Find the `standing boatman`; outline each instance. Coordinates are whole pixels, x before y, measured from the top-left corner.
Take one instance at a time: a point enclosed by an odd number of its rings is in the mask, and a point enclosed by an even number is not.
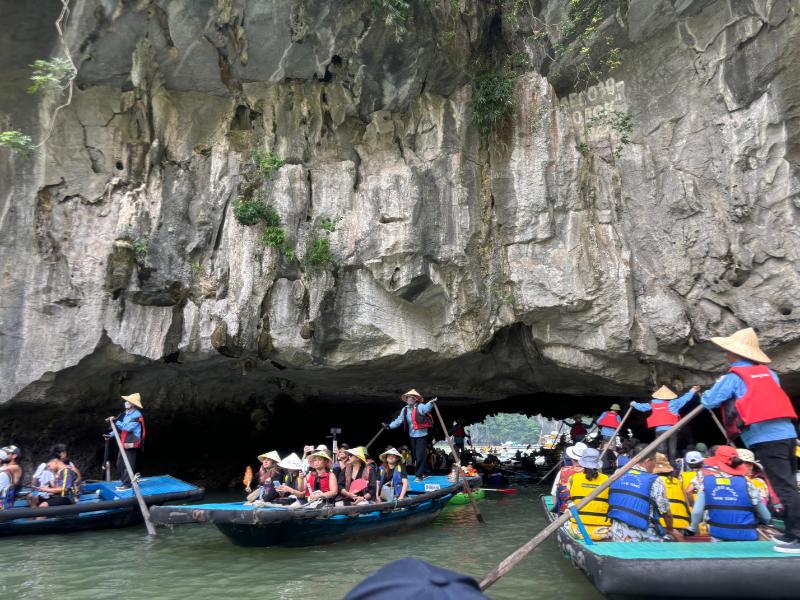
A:
[[[120,433],[120,438],[132,470],[135,474],[137,459],[142,447],[146,433],[144,418],[139,409],[143,409],[140,393],[135,393],[131,395],[121,397],[124,401],[125,411],[116,418],[111,417]],[[118,491],[123,491],[131,488],[131,482],[121,452],[118,456],[116,465],[122,484],[115,489]]]
[[[406,403],[398,416],[390,424],[383,423],[383,428],[396,429],[402,425],[409,433],[411,449],[415,463],[415,475],[418,480],[423,480],[427,476],[428,464],[427,458],[428,454],[428,430],[434,426],[434,421],[430,414],[436,399],[425,403],[423,397],[413,388],[401,396],[401,400]]]
[[[729,370],[700,399],[706,408],[722,407],[723,418],[729,439],[739,436],[763,466],[765,473],[784,507],[785,534],[774,539],[774,550],[783,553],[800,555],[800,495],[796,487],[797,458],[795,454],[797,431],[795,423],[798,417],[790,399],[782,389],[777,375],[765,365],[772,361],[760,348],[758,337],[752,327],[738,331],[727,337],[712,337],[710,341],[726,351],[726,358],[730,364]]]
[[[679,412],[696,394],[700,390],[700,386],[694,386],[679,398],[669,387],[663,385],[651,395],[651,403],[631,402],[631,406],[639,412],[652,412],[647,419],[647,426],[654,431],[655,437],[674,426],[680,419]],[[657,451],[668,455],[670,462],[674,464],[677,457],[677,436],[674,435],[658,446]]]
[[[604,411],[599,417],[596,422],[600,429],[601,438],[606,442],[611,439],[622,421],[619,415],[621,408],[619,404],[615,403],[610,406],[609,411]]]

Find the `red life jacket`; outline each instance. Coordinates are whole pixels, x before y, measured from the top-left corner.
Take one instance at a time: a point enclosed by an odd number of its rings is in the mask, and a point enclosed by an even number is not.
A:
[[[669,401],[663,401],[655,400],[651,402],[651,414],[647,419],[646,423],[649,428],[654,428],[660,426],[672,426],[676,424],[680,418],[678,415],[674,415],[669,409]]]
[[[430,428],[434,426],[433,417],[429,414],[422,416],[418,421],[417,416],[417,403],[415,403],[411,411],[413,429],[417,430]],[[402,421],[405,429],[407,429],[407,422],[404,413]],[[402,409],[404,410],[408,410],[407,406]]]
[[[742,429],[754,423],[781,418],[789,418],[797,421],[798,416],[788,396],[775,381],[768,367],[764,365],[755,365],[751,366],[734,366],[729,369],[741,378],[748,389],[742,397],[732,402],[728,401],[722,410],[723,421],[730,440],[734,439],[741,433]]]
[[[141,436],[137,438],[127,431],[122,431],[120,436],[123,447],[128,449],[135,448],[142,448],[146,435],[145,422],[143,416],[141,416],[135,420],[140,423],[141,429]],[[125,441],[130,435],[131,441]]]
[[[620,421],[617,411],[610,410],[606,411],[602,418],[597,422],[599,426],[604,427],[608,427],[614,429],[618,427]]]
[[[308,475],[307,480],[306,496],[310,496],[310,490],[316,491],[318,490],[327,493],[330,489],[330,477],[331,473],[327,472],[322,477],[318,479],[318,475],[316,471],[314,471]]]

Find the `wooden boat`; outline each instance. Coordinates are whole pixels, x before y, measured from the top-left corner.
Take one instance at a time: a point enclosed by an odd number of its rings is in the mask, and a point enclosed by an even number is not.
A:
[[[689,542],[595,542],[591,546],[570,536],[565,527],[561,527],[556,534],[557,543],[571,561],[602,594],[613,597],[716,598],[797,598],[798,573],[800,569],[800,556],[776,553],[770,541],[738,542],[693,541]],[[549,521],[554,520],[552,496],[542,496],[542,504]]]
[[[89,530],[122,527],[135,524],[143,520],[132,490],[116,491],[119,481],[85,483],[79,502],[72,505],[30,509],[25,500],[18,500],[13,509],[0,511],[0,536],[64,533]],[[139,486],[146,503],[152,505],[164,503],[198,500],[202,498],[205,490],[173,477],[166,475],[139,479]]]
[[[431,476],[421,482],[409,477],[409,492],[407,497],[397,502],[338,507],[326,506],[320,508],[258,507],[241,502],[184,506],[158,506],[151,511],[153,522],[159,525],[172,525],[192,523],[212,523],[236,545],[252,547],[288,546],[298,547],[325,544],[367,535],[381,535],[429,523],[434,519],[458,490],[460,486],[443,477]],[[471,478],[471,483],[480,484],[480,478]]]

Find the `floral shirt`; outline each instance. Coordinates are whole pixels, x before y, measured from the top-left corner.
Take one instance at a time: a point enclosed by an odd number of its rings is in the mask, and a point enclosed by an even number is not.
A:
[[[656,506],[660,514],[666,514],[669,510],[670,505],[663,479],[657,477],[652,486],[650,492],[650,498],[654,504],[650,509],[650,525],[646,531],[639,530],[625,523],[612,519],[611,534],[612,541],[619,542],[650,541],[662,541],[662,537],[656,532],[653,522],[658,521],[659,515],[655,514]],[[635,467],[631,469],[630,473],[646,473],[642,469]]]

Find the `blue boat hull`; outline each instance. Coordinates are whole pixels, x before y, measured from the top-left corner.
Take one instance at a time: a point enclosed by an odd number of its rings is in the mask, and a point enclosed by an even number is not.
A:
[[[141,522],[142,517],[132,491],[117,492],[115,488],[120,482],[92,482],[86,484],[79,503],[73,505],[30,510],[24,500],[18,501],[13,510],[0,511],[0,536],[57,534],[93,530],[125,527]],[[201,499],[204,493],[203,489],[169,476],[159,476],[143,479],[139,484],[147,506],[173,502],[183,502]]]
[[[219,530],[237,545],[248,547],[268,547],[272,546],[299,547],[328,544],[359,537],[383,535],[419,526],[433,521],[452,497],[448,495],[401,511],[386,513],[367,513],[362,515],[338,516],[324,519],[261,525],[222,523],[214,523]]]

